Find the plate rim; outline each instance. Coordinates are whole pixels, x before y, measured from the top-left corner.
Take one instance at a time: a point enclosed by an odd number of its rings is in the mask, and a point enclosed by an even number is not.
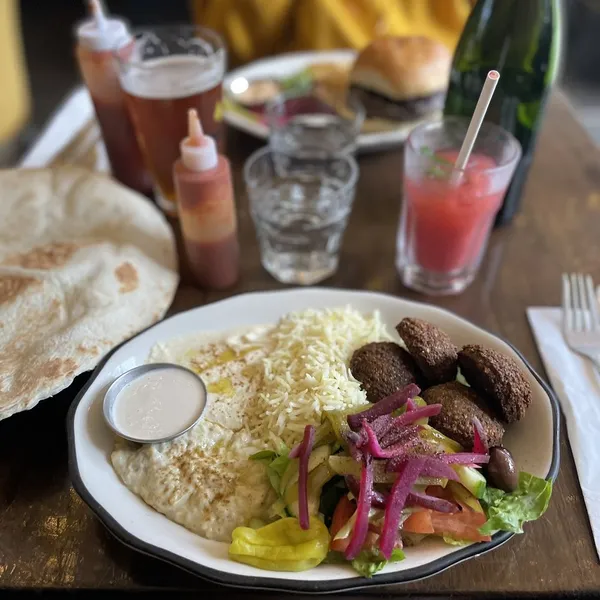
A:
[[[300,291],[309,291],[305,288],[293,288],[285,290],[264,290],[241,293],[215,302],[202,305],[174,314],[146,328],[114,348],[99,362],[86,383],[72,402],[67,415],[68,467],[71,481],[75,490],[106,529],[118,540],[129,548],[177,567],[211,582],[231,588],[251,588],[262,591],[320,594],[343,592],[413,582],[433,576],[455,565],[490,551],[504,544],[516,534],[508,532],[497,532],[490,542],[475,543],[426,564],[405,571],[381,574],[370,579],[358,577],[328,581],[305,581],[298,579],[289,580],[258,576],[238,575],[196,563],[173,552],[146,542],[126,530],[93,496],[84,484],[80,475],[75,444],[75,416],[78,407],[87,391],[109,360],[120,348],[149,330],[174,317],[212,305],[225,303],[243,296],[271,294],[289,294]],[[323,287],[311,287],[311,292],[354,292],[397,299],[414,304],[429,307],[472,325],[507,344],[523,362],[547,395],[552,413],[552,459],[546,479],[557,480],[560,463],[560,405],[552,389],[536,371],[525,357],[512,343],[451,311],[433,304],[394,296],[390,294],[372,291]]]

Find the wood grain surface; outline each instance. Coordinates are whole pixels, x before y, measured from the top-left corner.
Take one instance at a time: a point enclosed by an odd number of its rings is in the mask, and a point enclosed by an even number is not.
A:
[[[82,375],[70,389],[34,409],[0,423],[0,590],[97,590],[164,591],[167,598],[173,590],[188,591],[197,597],[198,591],[231,598],[260,598],[276,594],[224,589],[129,549],[113,539],[74,492],[68,477],[65,420],[67,408],[86,378]],[[541,363],[526,320],[525,308],[534,305],[558,305],[560,299],[559,278],[562,271],[578,270],[591,273],[600,282],[598,254],[600,235],[600,154],[576,122],[562,98],[555,96],[549,109],[525,193],[523,210],[510,227],[494,232],[481,273],[472,286],[461,296],[431,300],[436,303],[511,341],[542,374]],[[428,580],[361,593],[357,597],[379,595],[431,597],[455,594],[468,596],[538,594],[600,594],[600,572],[565,430],[561,442],[562,465],[550,507],[545,517],[526,526],[526,532],[491,553],[456,566]],[[402,287],[394,267],[395,234],[401,199],[402,151],[360,156],[361,173],[354,210],[344,241],[339,272],[326,285],[343,288],[376,290],[414,299],[424,299]],[[230,131],[228,146],[235,174],[243,249],[242,281],[227,293],[205,293],[182,284],[172,309],[172,313],[246,291],[283,288],[262,270],[241,176],[242,162],[260,143]]]

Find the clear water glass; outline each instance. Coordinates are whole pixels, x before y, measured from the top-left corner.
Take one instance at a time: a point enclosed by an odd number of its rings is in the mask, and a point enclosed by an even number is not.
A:
[[[282,93],[267,105],[265,112],[269,128],[269,145],[274,152],[291,157],[300,158],[320,158],[354,153],[357,146],[357,139],[365,117],[364,106],[350,94],[343,103],[334,107],[313,96],[291,97]]]
[[[269,148],[263,148],[254,153],[247,161],[244,168],[244,176],[249,199],[251,213],[257,233],[263,267],[278,281],[289,284],[310,285],[320,282],[332,275],[337,269],[342,238],[352,206],[359,169],[353,157],[346,155],[315,160],[293,161],[283,170],[276,167],[275,153]]]

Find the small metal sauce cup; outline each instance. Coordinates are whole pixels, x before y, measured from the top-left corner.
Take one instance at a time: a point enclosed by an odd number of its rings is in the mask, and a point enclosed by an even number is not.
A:
[[[170,441],[187,432],[198,423],[203,414],[207,404],[208,396],[206,386],[201,377],[189,369],[176,364],[166,363],[155,363],[151,364],[147,364],[132,368],[119,376],[115,380],[109,387],[104,397],[103,404],[103,410],[104,418],[107,424],[115,434],[125,439],[142,444],[152,444]],[[145,374],[155,370],[182,370],[192,375],[199,382],[204,394],[205,400],[204,405],[193,422],[184,429],[169,436],[155,439],[140,439],[129,436],[118,428],[113,418],[113,409],[118,396],[123,389],[130,383]]]

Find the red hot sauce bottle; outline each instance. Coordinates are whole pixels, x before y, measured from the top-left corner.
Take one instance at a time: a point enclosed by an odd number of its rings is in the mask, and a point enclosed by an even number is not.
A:
[[[239,278],[239,246],[237,234],[237,222],[230,166],[226,157],[218,153],[214,139],[204,134],[196,110],[191,108],[188,112],[188,136],[181,143],[181,158],[174,163],[173,172],[180,223],[188,261],[197,284],[206,289],[222,290],[233,286]]]
[[[152,190],[150,176],[144,164],[119,80],[114,53],[127,53],[132,51],[134,42],[125,22],[119,19],[105,17],[100,0],[90,0],[89,4],[92,16],[76,28],[77,43],[75,53],[81,74],[90,93],[105,145],[113,176],[123,184],[145,195],[150,195]]]

